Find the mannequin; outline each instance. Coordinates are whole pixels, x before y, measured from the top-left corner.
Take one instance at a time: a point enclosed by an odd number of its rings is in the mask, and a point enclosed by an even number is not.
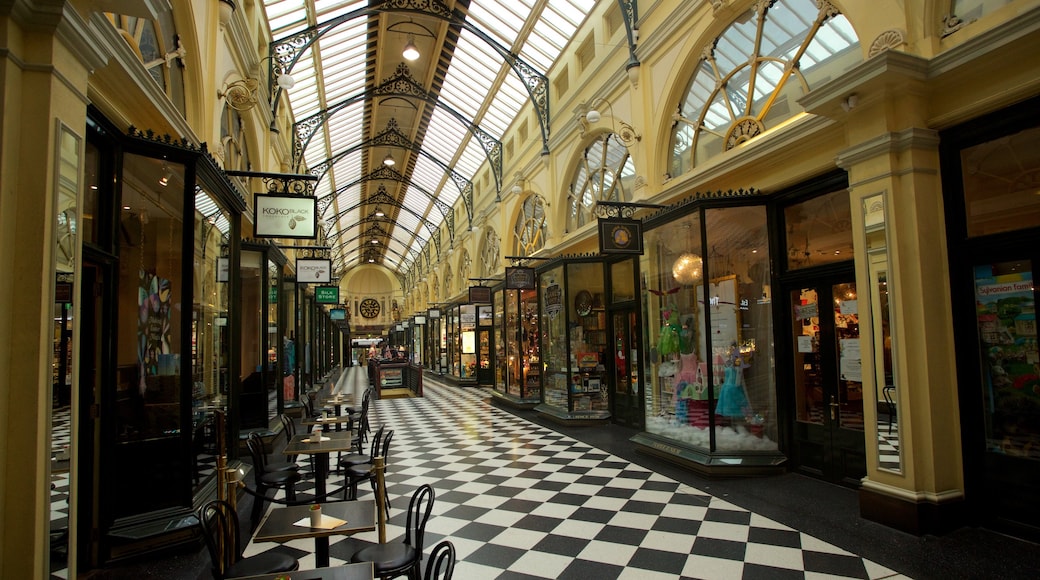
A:
[[[716,408],[716,416],[729,419],[746,417],[751,415],[751,407],[745,390],[743,378],[743,362],[741,357],[731,351],[730,356],[726,357],[723,368],[724,380],[719,390]]]

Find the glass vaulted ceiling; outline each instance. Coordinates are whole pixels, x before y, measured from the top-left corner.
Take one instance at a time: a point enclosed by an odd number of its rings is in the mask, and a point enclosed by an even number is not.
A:
[[[415,12],[371,11],[385,4],[379,0],[266,0],[265,8],[274,43],[342,19],[341,23],[321,34],[302,52],[290,72],[296,84],[283,95],[281,106],[289,106],[297,123],[335,107],[335,114],[315,130],[303,151],[300,172],[327,167],[315,190],[319,199],[332,199],[322,218],[326,219],[337,272],[366,261],[375,247],[382,263],[399,272],[406,271],[433,237],[431,230],[444,222],[444,205],[453,206],[462,193],[445,166],[472,183],[488,159],[483,146],[449,108],[499,142],[529,96],[524,84],[488,43],[467,27],[448,28],[447,23]],[[597,0],[429,0],[409,3],[409,7],[445,6],[464,14],[467,22],[546,76]],[[438,98],[439,107],[416,100],[361,98],[387,79],[400,62],[404,39],[415,33],[423,53],[419,63],[406,63],[414,80]],[[364,145],[388,130],[390,118],[421,152]],[[393,221],[373,221],[369,200],[380,191],[386,191],[400,208],[380,207]],[[365,180],[376,171],[384,171],[382,160],[388,154],[394,155],[401,182]],[[407,125],[399,118],[422,110]],[[432,37],[412,23],[422,24]]]

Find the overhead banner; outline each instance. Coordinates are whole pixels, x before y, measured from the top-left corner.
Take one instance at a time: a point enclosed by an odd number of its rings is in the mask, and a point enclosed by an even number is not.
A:
[[[625,218],[600,218],[598,221],[600,254],[614,254],[643,255],[642,221]]]
[[[319,304],[337,304],[340,302],[339,297],[339,286],[319,286],[315,288],[315,301]]]
[[[254,238],[282,238],[315,239],[317,228],[317,198],[313,196],[301,196],[278,194],[264,194],[256,193],[254,197],[255,218]]]
[[[311,283],[326,284],[331,282],[331,259],[301,258],[296,260],[296,280],[298,284],[307,283]]]
[[[512,290],[532,290],[536,288],[536,277],[534,269],[529,267],[506,267],[505,272],[505,288]]]
[[[484,286],[479,286],[475,287],[469,287],[469,302],[479,304],[489,304],[492,300],[491,288]]]

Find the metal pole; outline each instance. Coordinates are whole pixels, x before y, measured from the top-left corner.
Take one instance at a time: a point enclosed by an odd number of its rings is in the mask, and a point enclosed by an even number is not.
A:
[[[376,485],[376,498],[377,518],[378,540],[380,544],[386,544],[386,519],[384,499],[385,499],[385,458],[382,456],[378,456],[373,459],[373,465],[372,469],[375,473]]]

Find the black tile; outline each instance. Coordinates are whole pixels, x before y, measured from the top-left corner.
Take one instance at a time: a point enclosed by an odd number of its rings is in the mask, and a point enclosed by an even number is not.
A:
[[[588,545],[590,540],[581,538],[553,534],[549,534],[531,548],[533,551],[542,552],[570,557],[575,557]]]
[[[654,515],[659,515],[667,505],[662,503],[645,501],[630,500],[622,507],[620,511],[635,513]]]
[[[655,521],[651,528],[653,530],[695,536],[699,531],[701,521],[660,516]]]
[[[647,531],[634,528],[625,527],[621,526],[607,525],[596,534],[595,540],[630,546],[639,546],[647,534]]]
[[[522,488],[499,485],[486,491],[484,494],[501,497],[514,497],[525,490]]]
[[[801,537],[799,532],[795,531],[753,527],[749,528],[748,543],[754,543],[793,548],[801,548]]]
[[[746,546],[743,542],[739,542],[719,539],[699,537],[695,539],[691,554],[741,561],[745,558]]]
[[[585,475],[579,478],[575,483],[583,484],[603,486],[607,486],[610,482],[611,478],[600,476]]]
[[[868,578],[863,562],[858,556],[824,553],[805,550],[803,554],[803,562],[806,571],[857,578]]]
[[[496,577],[495,580],[544,580],[544,577],[525,574],[518,572],[506,570]]]
[[[524,529],[543,532],[551,532],[565,520],[559,518],[555,518],[537,515],[528,515],[515,522],[512,526],[513,528]]]
[[[463,538],[485,542],[489,541],[500,534],[508,528],[502,526],[480,523],[471,521],[454,533],[455,537]]]
[[[534,489],[550,491],[559,491],[566,488],[569,484],[563,482],[546,480],[542,479],[530,487]],[[543,472],[540,477],[545,477],[545,473]]]
[[[739,525],[749,525],[751,517],[751,512],[717,509],[709,508],[705,514],[704,521],[738,524]]]
[[[570,519],[582,521],[586,521],[600,523],[605,523],[609,521],[615,516],[615,512],[611,511],[592,508],[579,508],[571,515]]]
[[[505,569],[509,567],[528,551],[520,549],[494,544],[485,544],[466,557],[466,561],[487,566]]]
[[[580,506],[587,502],[589,498],[589,496],[571,493],[557,493],[546,501],[546,503],[551,503]]]
[[[596,494],[597,496],[617,498],[627,499],[633,496],[638,490],[629,488],[609,487],[602,487]]]
[[[441,490],[435,488],[435,502],[449,504],[462,505],[479,496],[477,494],[455,491],[454,490],[441,493]],[[410,498],[410,494],[406,497]]]
[[[589,472],[591,468],[583,466],[577,466],[567,465],[559,470],[559,472],[563,473],[580,474],[584,474]]]
[[[497,509],[528,514],[543,504],[543,503],[529,500],[510,499],[497,507]]]
[[[743,580],[800,580],[804,579],[805,575],[802,571],[774,567],[765,565],[746,563],[743,569]]]
[[[444,513],[444,516],[467,521],[472,521],[488,513],[489,509],[481,507],[461,505],[457,505]]]
[[[562,571],[556,580],[605,580],[619,577],[624,568],[619,566],[586,560],[579,559],[572,562],[567,568]]]
[[[630,560],[627,566],[638,568],[647,569],[669,574],[680,575],[685,566],[688,555],[679,553],[643,548],[638,548]]]

